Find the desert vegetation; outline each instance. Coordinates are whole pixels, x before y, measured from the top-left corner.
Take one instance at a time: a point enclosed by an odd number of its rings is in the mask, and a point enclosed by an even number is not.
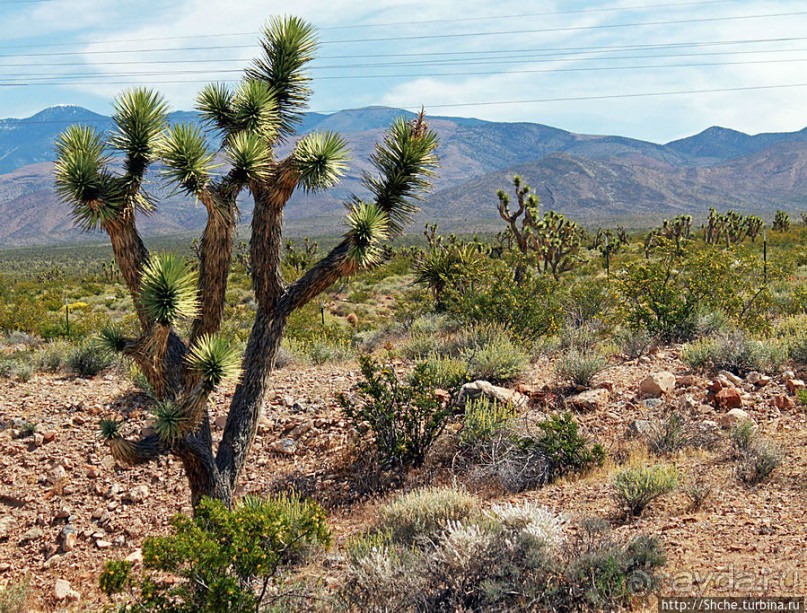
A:
[[[499,235],[445,235],[432,223],[421,236],[405,232],[437,166],[439,146],[425,114],[391,123],[368,165],[363,192],[348,199],[343,235],[283,239],[283,209],[295,190],[315,192],[333,187],[347,168],[347,144],[335,132],[293,137],[311,92],[305,69],[316,53],[316,32],[300,19],[273,19],[261,35],[261,52],[234,89],[212,84],[199,92],[198,111],[209,124],[209,136],[191,125],[167,125],[165,102],[151,89],[127,90],[116,99],[115,131],[109,136],[75,125],[57,142],[56,182],[77,223],[107,233],[109,245],[0,252],[0,446],[8,494],[0,493],[0,611],[25,611],[28,604],[136,610],[238,611],[313,610],[618,610],[650,606],[659,594],[695,595],[698,585],[675,583],[683,549],[729,551],[738,567],[758,558],[736,518],[747,520],[765,541],[765,554],[782,550],[777,573],[803,568],[803,530],[771,524],[805,511],[793,490],[806,465],[807,227],[779,210],[773,219],[712,209],[703,219],[683,214],[650,229],[596,228],[547,209],[521,176],[489,199],[503,222]],[[166,182],[202,203],[209,217],[201,238],[148,243],[137,231],[138,216],[160,208],[143,188],[145,172],[159,164]],[[250,226],[239,225],[239,195],[255,203]],[[718,542],[704,535],[709,519],[720,522]],[[697,570],[715,571],[704,558]]]

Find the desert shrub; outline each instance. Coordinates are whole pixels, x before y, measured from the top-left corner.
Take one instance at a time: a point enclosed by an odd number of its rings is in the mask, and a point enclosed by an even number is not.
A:
[[[807,333],[803,332],[791,339],[788,345],[788,350],[789,356],[795,363],[802,365],[807,365]]]
[[[685,485],[684,492],[690,503],[690,510],[696,512],[700,510],[711,496],[714,488],[701,476]]]
[[[11,369],[11,375],[21,382],[28,382],[33,375],[34,370],[32,365],[29,360],[23,359],[13,361]]]
[[[674,490],[678,484],[678,473],[674,466],[656,464],[656,465],[625,469],[616,474],[614,481],[614,486],[618,500],[624,504],[633,516],[639,516],[652,501]]]
[[[353,351],[348,341],[337,341],[333,342],[323,339],[319,339],[309,342],[305,348],[305,353],[313,363],[318,365],[328,363],[349,361],[353,356]]]
[[[708,312],[720,313],[737,325],[754,332],[768,327],[767,315],[771,299],[770,291],[762,284],[757,264],[749,255],[740,255],[732,249],[719,249],[714,247],[692,250],[689,246],[681,252],[667,245],[661,249],[661,257],[631,264],[617,277],[617,285],[622,297],[621,308],[626,321],[635,329],[643,329],[665,341],[691,340],[698,332],[699,313]]]
[[[641,536],[624,543],[619,542],[603,531],[589,538],[568,537],[568,520],[546,508],[530,502],[494,505],[484,515],[450,522],[430,539],[396,543],[372,535],[349,549],[346,579],[339,594],[342,607],[352,610],[460,611],[485,610],[588,610],[595,606],[604,609],[620,608],[657,585],[656,569],[665,563],[656,539]]]
[[[797,396],[799,400],[802,405],[803,406],[807,407],[807,389],[799,389],[801,390],[797,390]]]
[[[468,369],[468,364],[463,360],[454,358],[442,357],[434,357],[425,361],[426,367],[431,371],[434,385],[438,388],[453,392],[459,389],[462,385],[470,380],[470,375]]]
[[[787,351],[784,345],[773,340],[763,341],[753,340],[740,330],[710,338],[699,339],[684,346],[681,351],[681,359],[695,370],[710,371],[726,370],[739,375],[744,375],[752,371],[772,373],[783,364],[787,357]]]
[[[529,362],[529,355],[520,344],[513,341],[508,334],[501,330],[497,333],[493,333],[488,339],[481,338],[471,347],[466,348],[462,355],[468,366],[468,373],[471,379],[481,379],[496,383],[511,381],[519,377]]]
[[[301,500],[295,496],[279,496],[265,499],[246,498],[230,510],[220,501],[204,499],[198,504],[194,518],[178,515],[172,519],[173,534],[163,537],[148,537],[143,544],[143,563],[146,575],[139,584],[139,598],[128,610],[244,611],[260,609],[266,597],[280,589],[280,573],[284,567],[298,563],[315,547],[329,544],[330,538],[322,509],[315,503]],[[119,563],[106,566],[101,576],[101,587],[110,595],[125,588],[129,581],[127,569]],[[177,577],[177,581],[165,582],[161,580],[162,573],[169,573]]]
[[[740,456],[737,466],[737,474],[741,481],[749,485],[756,485],[766,480],[783,462],[783,455],[780,448],[773,441],[761,440],[754,442],[748,450]]]
[[[19,581],[17,582],[12,582],[0,589],[0,613],[26,613],[30,610],[28,604],[28,581]]]
[[[391,366],[382,366],[370,356],[361,356],[359,360],[364,380],[356,386],[360,398],[356,400],[343,394],[338,399],[346,416],[359,432],[368,428],[372,431],[379,464],[384,469],[422,464],[428,450],[442,432],[451,414],[450,410],[436,397],[433,371],[424,363],[416,365],[408,380],[403,380]]]
[[[56,372],[63,368],[67,365],[71,348],[68,343],[59,341],[51,341],[39,350],[36,357],[37,368],[42,371],[47,372]]]
[[[475,271],[473,283],[459,288],[449,288],[446,292],[446,310],[465,324],[496,324],[504,327],[516,337],[525,341],[530,341],[555,333],[559,330],[564,318],[564,313],[558,284],[549,278],[526,271],[526,277],[516,284],[513,279],[513,271],[505,262],[489,260]]]
[[[760,438],[757,434],[757,428],[752,422],[747,421],[737,425],[732,431],[731,436],[732,446],[734,450],[736,461],[736,473],[738,478],[748,485],[756,485],[766,480],[783,461],[783,454],[780,448],[772,441]]]
[[[73,373],[81,377],[94,377],[102,371],[112,365],[114,358],[108,353],[102,350],[94,343],[82,343],[73,349],[68,358],[68,366]]]
[[[472,447],[486,443],[494,438],[498,433],[508,429],[517,414],[511,404],[501,403],[491,400],[485,397],[480,397],[475,399],[469,399],[465,404],[462,428],[459,434],[459,441],[463,446]]]
[[[461,521],[478,514],[480,501],[474,496],[456,488],[440,488],[434,487],[414,491],[399,497],[383,507],[380,513],[378,528],[380,532],[388,534],[393,542],[407,544],[416,544],[425,539],[435,538],[453,522]]]
[[[109,597],[122,592],[129,584],[131,580],[131,571],[133,566],[132,562],[125,560],[108,560],[105,564],[99,579],[99,588]]]
[[[681,412],[673,411],[661,420],[654,420],[650,422],[650,426],[644,436],[649,450],[658,455],[670,455],[686,448],[710,448],[717,440],[717,436],[710,431],[699,427],[696,423],[690,422]]]
[[[436,334],[417,330],[419,331],[412,331],[404,343],[402,349],[404,356],[410,359],[423,359],[439,351],[441,343],[440,339]]]
[[[493,480],[509,491],[518,492],[544,485],[564,475],[585,473],[592,468],[603,463],[606,453],[600,444],[591,442],[579,433],[579,424],[569,412],[560,415],[554,414],[536,425],[535,430],[525,433],[512,428],[479,428],[478,435],[474,440],[468,436],[465,446],[476,465],[475,469],[486,480]],[[490,438],[484,438],[481,434],[491,432]]]
[[[605,369],[607,362],[601,355],[591,352],[583,352],[573,349],[561,355],[555,366],[555,373],[562,379],[570,382],[576,386],[590,387],[594,377]]]
[[[570,285],[566,294],[562,300],[566,323],[566,327],[574,329],[586,328],[593,329],[605,327],[613,315],[617,302],[617,294],[605,279],[594,279],[586,278]]]
[[[614,339],[619,350],[627,359],[635,360],[642,356],[647,354],[653,349],[655,342],[651,334],[646,330],[642,328],[621,328],[617,330]]]

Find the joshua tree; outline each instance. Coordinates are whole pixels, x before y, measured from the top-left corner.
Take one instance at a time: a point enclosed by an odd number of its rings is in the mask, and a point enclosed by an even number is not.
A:
[[[746,234],[750,238],[752,243],[754,242],[764,226],[764,221],[760,217],[753,215],[749,215],[744,218],[744,226]]]
[[[536,255],[543,264],[544,272],[551,271],[556,281],[561,273],[572,269],[579,261],[579,252],[583,231],[575,222],[554,211],[549,211],[541,217],[539,213],[540,201],[527,184],[523,184],[520,176],[516,175],[512,178],[518,207],[511,211],[509,196],[501,188],[497,193],[499,214],[508,224],[507,231],[523,256]],[[518,264],[515,273],[515,281],[520,282],[524,274],[524,264]]]
[[[233,492],[253,442],[265,392],[289,316],[335,282],[376,261],[383,241],[400,233],[416,209],[415,203],[435,165],[436,138],[421,115],[409,122],[400,119],[393,123],[370,159],[377,174],[364,174],[367,200],[355,196],[347,203],[346,234],[334,249],[289,285],[284,282],[281,271],[283,209],[295,190],[318,191],[337,184],[347,165],[346,142],[334,132],[312,133],[298,140],[287,157],[278,160],[275,149],[292,136],[310,97],[306,67],[314,57],[317,44],[314,28],[298,18],[275,18],[263,29],[260,52],[235,90],[219,83],[206,86],[197,97],[198,110],[221,140],[221,153],[229,165],[217,174],[215,154],[207,149],[204,133],[188,124],[167,127],[165,102],[156,93],[140,89],[124,93],[115,101],[115,130],[107,142],[93,129],[73,125],[62,135],[57,144],[56,184],[79,224],[88,229],[101,228],[109,234],[115,259],[133,299],[140,329],[136,338],[126,338],[121,331],[110,327],[101,333],[106,344],[134,360],[153,388],[156,399],[154,433],[138,440],[124,439],[120,422],[104,421],[101,429],[118,461],[133,464],[151,461],[169,452],[182,460],[195,506],[204,495],[232,503]],[[148,254],[136,226],[136,210],[151,211],[156,205],[143,188],[146,169],[160,159],[169,180],[205,205],[208,219],[200,242],[198,274],[194,276],[177,257]],[[254,322],[243,359],[217,333],[221,324],[238,210],[235,198],[244,190],[254,202],[249,249],[252,283],[257,304]],[[238,378],[220,445],[213,454],[207,396],[226,377]],[[182,318],[192,319],[189,338],[182,340],[174,325]],[[106,152],[110,148],[122,157],[122,172],[114,172]]]
[[[789,230],[791,226],[791,222],[789,216],[787,212],[780,210],[776,210],[775,216],[772,227],[773,231],[784,232]]]

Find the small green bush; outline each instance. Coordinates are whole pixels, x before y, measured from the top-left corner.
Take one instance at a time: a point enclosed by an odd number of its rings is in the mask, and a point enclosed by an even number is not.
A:
[[[589,352],[582,352],[574,349],[567,352],[559,358],[555,366],[555,373],[562,379],[570,382],[576,386],[590,387],[594,377],[605,369],[607,365],[606,360],[601,356],[595,353]]]
[[[633,516],[640,516],[646,506],[656,499],[674,490],[678,484],[678,472],[674,466],[656,464],[655,465],[623,470],[615,475],[614,486],[618,499],[624,503]]]
[[[416,365],[408,381],[402,380],[392,366],[382,366],[370,356],[361,356],[359,360],[364,380],[356,386],[361,398],[357,401],[343,394],[338,397],[345,415],[359,432],[368,427],[372,431],[379,465],[384,470],[421,465],[429,449],[442,432],[451,414],[451,410],[440,401],[435,394],[434,372],[424,362]]]
[[[198,504],[194,518],[178,515],[172,519],[173,534],[163,537],[148,537],[143,544],[143,563],[146,575],[138,585],[139,599],[127,610],[166,611],[214,611],[231,612],[260,609],[268,594],[277,594],[281,588],[281,572],[284,567],[302,562],[314,547],[328,546],[330,539],[323,510],[315,503],[301,500],[293,495],[263,499],[246,498],[230,510],[220,501],[204,499]],[[118,562],[106,565],[100,579],[102,588],[109,596],[123,589],[129,582],[129,567]],[[158,579],[165,572],[177,577],[176,581],[166,583]]]
[[[764,342],[748,338],[743,332],[733,332],[713,338],[700,339],[683,347],[681,351],[681,357],[692,369],[712,372],[726,370],[742,376],[752,371],[771,373],[780,367],[787,358],[786,348],[780,343],[772,340]]]
[[[70,344],[60,341],[51,341],[44,346],[37,354],[37,368],[42,371],[47,372],[57,372],[67,365],[71,349]]]
[[[615,335],[615,341],[617,346],[624,357],[630,360],[634,360],[649,353],[656,344],[651,334],[646,330],[642,328],[620,328]]]
[[[470,376],[468,370],[468,366],[463,360],[454,358],[429,358],[425,363],[427,368],[432,372],[433,381],[435,386],[453,393],[455,391],[459,389],[462,385],[470,380]]]
[[[125,560],[108,560],[105,564],[102,572],[99,578],[99,588],[109,597],[122,592],[131,580],[131,571],[134,563]]]
[[[489,441],[498,433],[509,428],[517,414],[512,405],[494,401],[484,397],[470,399],[466,402],[462,424],[462,428],[459,434],[460,444],[467,447],[474,447]]]
[[[807,389],[799,389],[801,390],[797,390],[797,397],[799,398],[800,402],[803,406],[807,407]]]
[[[8,583],[4,588],[0,588],[0,613],[26,613],[31,610],[28,605],[28,580]]]
[[[70,354],[68,360],[68,366],[73,373],[81,377],[93,377],[113,364],[114,358],[108,353],[102,350],[95,343],[84,343],[74,348]]]
[[[737,477],[748,485],[756,485],[766,480],[783,462],[783,452],[774,442],[757,437],[757,427],[752,422],[744,422],[734,428],[731,435],[731,439],[737,461],[736,470]]]
[[[440,488],[435,487],[413,491],[399,497],[381,509],[378,528],[380,532],[389,534],[394,542],[405,544],[415,544],[425,539],[435,538],[453,522],[462,521],[478,513],[480,501],[474,496],[456,488]]]
[[[798,364],[803,365],[807,365],[807,333],[802,332],[790,341],[788,345],[788,352],[791,359]]]
[[[534,449],[542,455],[547,465],[548,481],[553,480],[569,473],[579,473],[584,472],[595,466],[602,465],[605,458],[605,452],[602,446],[597,443],[590,445],[588,439],[579,434],[579,424],[569,412],[558,415],[554,414],[537,425],[541,435],[531,439],[523,438],[522,443],[525,447]]]
[[[517,379],[529,363],[529,355],[522,345],[515,342],[502,326],[495,325],[473,327],[461,342],[464,346],[460,351],[460,356],[468,364],[468,374],[471,379],[481,379],[496,383],[501,383]]]

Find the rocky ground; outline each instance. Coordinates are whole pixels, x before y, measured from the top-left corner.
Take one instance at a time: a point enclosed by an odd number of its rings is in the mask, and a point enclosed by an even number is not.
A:
[[[691,374],[679,361],[674,347],[636,361],[613,364],[597,377],[597,389],[576,395],[559,390],[548,361],[539,363],[517,388],[524,396],[526,415],[564,404],[574,409],[586,435],[605,444],[610,456],[605,466],[581,479],[563,481],[515,496],[494,489],[481,493],[488,498],[533,499],[573,517],[600,516],[612,522],[619,536],[642,532],[660,535],[669,557],[662,595],[804,595],[807,589],[807,415],[794,393],[806,373],[787,373],[771,378],[720,376],[710,379]],[[146,535],[166,533],[171,515],[191,510],[180,462],[167,458],[154,465],[128,469],[117,466],[96,435],[98,418],[113,413],[125,416],[131,433],[148,425],[145,397],[135,391],[122,375],[113,373],[90,380],[40,373],[24,384],[0,379],[0,586],[27,580],[32,610],[100,610],[106,602],[96,585],[100,569],[107,558],[138,560],[140,543]],[[314,367],[289,367],[276,373],[251,460],[242,479],[242,492],[263,494],[292,485],[315,496],[329,510],[336,541],[327,564],[315,568],[332,584],[340,571],[340,542],[372,521],[380,497],[363,495],[344,470],[353,460],[349,431],[334,397],[359,379],[355,363]],[[640,440],[642,431],[673,406],[703,433],[713,433],[719,442],[710,450],[685,450],[670,458],[690,481],[701,476],[714,490],[701,511],[691,511],[683,489],[651,505],[639,519],[625,521],[611,492],[610,475],[618,463],[647,453]],[[751,418],[762,435],[776,441],[785,451],[785,461],[765,483],[750,488],[737,479],[725,433],[731,423]],[[437,449],[432,463],[411,477],[408,484],[450,481],[453,475]],[[215,432],[220,434],[229,389],[216,395]],[[637,604],[637,608],[653,608],[652,601]],[[37,427],[32,435],[26,426],[29,422]]]

